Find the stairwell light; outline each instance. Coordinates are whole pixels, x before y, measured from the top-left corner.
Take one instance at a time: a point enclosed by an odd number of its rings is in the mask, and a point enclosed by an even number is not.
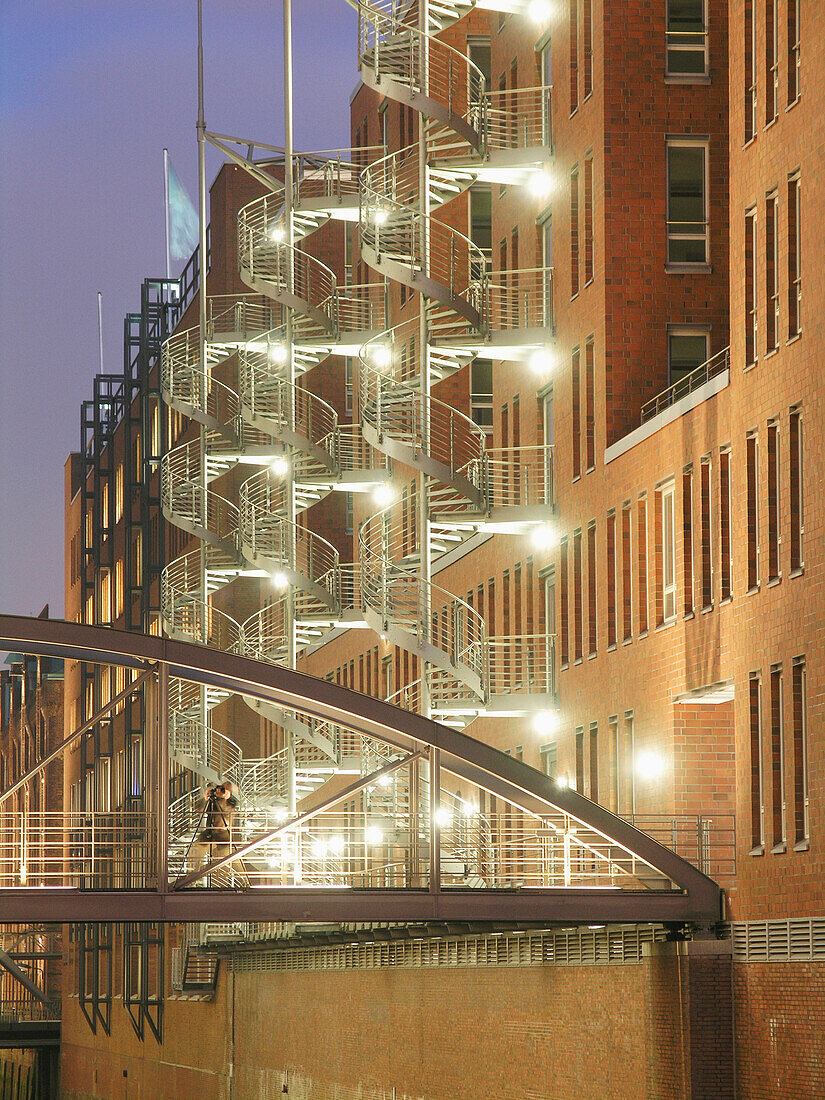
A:
[[[382,507],[388,506],[395,500],[395,493],[391,485],[385,484],[381,484],[374,489],[372,495],[375,503]]]
[[[392,358],[390,349],[386,344],[378,343],[371,346],[369,350],[370,358],[371,362],[375,369],[380,370],[385,370],[390,366]]]
[[[548,347],[542,347],[533,352],[529,359],[529,365],[532,371],[538,375],[545,375],[551,372],[555,364],[555,357]]]
[[[333,835],[328,842],[328,848],[331,853],[339,855],[343,852],[346,846],[346,842],[344,837],[340,835]]]
[[[562,789],[567,789],[570,785],[568,777],[564,775],[557,775],[555,779],[556,786]]]
[[[267,351],[267,357],[270,364],[278,366],[284,365],[287,359],[287,346],[282,342],[276,342],[269,345]]]
[[[440,806],[436,811],[434,817],[435,822],[439,827],[444,828],[449,827],[452,822],[452,815],[446,807]]]
[[[531,173],[528,180],[528,188],[531,195],[538,199],[543,199],[549,197],[553,189],[553,179],[551,173],[545,169],[541,169]]]
[[[558,713],[553,710],[543,710],[536,713],[533,718],[533,728],[536,733],[542,736],[549,736],[558,731],[560,723]]]
[[[270,467],[273,474],[277,477],[285,477],[289,470],[289,462],[285,455],[276,455],[271,462]]]
[[[279,223],[271,227],[268,233],[270,239],[276,243],[284,242],[286,234],[284,226]]]
[[[271,575],[272,585],[277,589],[282,590],[286,588],[288,584],[288,579],[285,573],[281,571],[278,571]]]
[[[538,550],[549,550],[554,548],[558,543],[558,537],[555,529],[551,524],[545,523],[538,525],[532,529],[530,537],[532,545]]]
[[[550,0],[530,0],[528,8],[528,17],[536,24],[547,22],[553,13],[553,7]]]
[[[388,219],[388,211],[382,207],[377,207],[373,212],[372,216],[375,224],[379,226],[385,224]]]
[[[387,774],[379,777],[377,781],[378,786],[383,788],[387,788],[392,785],[393,779],[391,775]]]
[[[381,844],[383,840],[383,834],[380,828],[376,826],[369,826],[365,832],[365,839],[367,844],[371,846],[376,846]]]
[[[659,753],[652,751],[647,751],[638,755],[636,759],[636,772],[639,778],[645,780],[652,781],[660,778],[665,770],[665,765],[663,757]]]

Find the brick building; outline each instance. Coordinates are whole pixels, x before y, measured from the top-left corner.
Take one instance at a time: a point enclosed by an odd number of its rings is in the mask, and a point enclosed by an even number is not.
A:
[[[67,616],[155,631],[288,664],[451,723],[569,785],[695,860],[727,889],[725,922],[716,929],[279,926],[75,929],[68,965],[102,957],[108,977],[64,1013],[63,1086],[66,1097],[126,1095],[126,1080],[152,1093],[237,1095],[467,1097],[814,1097],[823,1094],[822,692],[820,400],[813,363],[821,314],[811,273],[822,228],[824,15],[797,0],[634,0],[620,8],[595,0],[548,4],[439,4],[419,32],[416,13],[358,5],[360,82],[351,99],[352,150],[341,157],[296,156],[293,225],[281,207],[283,158],[260,156],[251,179],[239,153],[212,185],[206,366],[196,336],[197,259],[174,302],[165,286],[144,297],[140,324],[143,383],[116,400],[100,390],[95,433],[69,468],[67,547],[86,539],[67,580]],[[234,778],[251,807],[306,805],[346,767],[337,731],[226,696],[190,698],[181,689],[172,709],[173,861],[185,862],[205,782]],[[141,805],[140,714],[97,729],[66,785],[78,808],[108,808],[113,790]],[[496,882],[529,887],[523,827],[491,794],[453,789],[503,851]],[[112,691],[66,677],[73,724]],[[215,1037],[193,1051],[191,1033]]]

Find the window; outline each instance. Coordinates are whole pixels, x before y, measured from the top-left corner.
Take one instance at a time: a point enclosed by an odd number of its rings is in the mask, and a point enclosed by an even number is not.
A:
[[[492,361],[485,359],[474,359],[471,365],[471,389],[470,400],[472,420],[488,434],[493,432],[493,378]]]
[[[789,490],[790,522],[790,564],[791,572],[800,571],[804,563],[803,545],[804,525],[803,477],[803,452],[802,417],[799,408],[791,408],[789,419]]]
[[[622,509],[622,583],[623,605],[623,641],[630,641],[632,636],[632,518],[630,502],[626,502]]]
[[[588,596],[589,656],[595,656],[597,649],[597,587],[596,526],[595,521],[591,521],[588,525],[587,533],[588,575]]]
[[[707,362],[708,358],[709,332],[705,329],[698,329],[691,326],[668,326],[667,336],[668,342],[668,359],[669,385],[673,385]]]
[[[492,246],[492,223],[491,219],[492,201],[492,193],[490,185],[476,183],[470,190],[470,239],[487,254],[491,254]]]
[[[585,99],[593,92],[593,57],[592,36],[593,14],[593,0],[583,0],[583,59],[584,63],[583,82],[583,98]]]
[[[114,519],[116,523],[120,521],[123,515],[124,507],[124,465],[121,461],[116,468],[115,481],[115,514]]]
[[[748,547],[748,590],[755,590],[759,584],[759,539],[758,474],[758,435],[754,432],[749,432],[746,438],[747,466],[747,525]]]
[[[756,292],[756,234],[757,226],[756,211],[754,207],[745,213],[745,236],[744,240],[745,276],[744,300],[745,312],[745,340],[746,366],[750,366],[757,361],[758,351],[758,318]]]
[[[720,451],[720,574],[721,600],[730,599],[732,595],[731,546],[731,503],[730,480],[730,450],[725,448]]]
[[[616,570],[617,566],[616,557],[616,513],[612,509],[607,516],[606,539],[607,601],[607,642],[608,648],[615,647],[617,642],[616,631]]]
[[[702,605],[703,609],[711,608],[713,604],[712,532],[711,515],[711,463],[709,458],[702,458],[700,472],[701,520],[701,565]]]
[[[592,722],[589,729],[589,798],[594,802],[598,802],[599,798],[599,771],[598,748],[598,723]]]
[[[787,45],[788,53],[787,60],[788,72],[787,76],[788,86],[788,92],[787,101],[789,106],[795,103],[799,97],[800,43],[800,0],[787,0]]]
[[[705,20],[705,0],[667,0],[666,72],[668,76],[692,77],[703,76],[707,73],[707,38]]]
[[[754,0],[744,0],[744,95],[745,139],[746,144],[755,137],[757,129],[757,99],[756,76],[758,69],[756,33],[756,21],[754,17]]]
[[[788,204],[787,229],[788,243],[788,338],[792,339],[801,333],[801,248],[800,225],[800,179],[798,173],[789,177],[787,194]]]
[[[620,790],[620,770],[619,765],[620,745],[618,715],[613,715],[608,718],[608,746],[610,754],[610,778],[611,788],[609,809],[614,813],[619,814]]]
[[[542,440],[544,448],[544,498],[547,503],[554,503],[554,397],[552,392],[542,394],[541,401],[542,431]]]
[[[552,779],[555,779],[557,772],[557,742],[551,742],[541,746],[540,750],[541,770],[543,774]]]
[[[593,159],[592,155],[586,158],[584,162],[584,210],[583,214],[584,222],[584,271],[585,285],[589,284],[594,278],[594,235],[593,212]]]
[[[797,846],[807,846],[809,835],[808,748],[806,698],[806,668],[804,656],[798,656],[793,659],[792,671],[793,683],[793,726],[794,748],[794,803],[795,837]]]
[[[581,476],[581,390],[580,367],[580,351],[578,347],[573,349],[571,360],[572,406],[572,476],[574,481]]]
[[[585,431],[586,469],[588,473],[595,469],[595,375],[594,352],[594,336],[587,337],[585,352]]]
[[[767,503],[768,537],[768,580],[778,580],[781,574],[780,559],[781,528],[780,517],[780,469],[779,446],[779,425],[775,420],[768,423],[767,438],[767,479],[768,499]]]
[[[778,347],[779,321],[778,258],[777,220],[778,210],[777,194],[773,193],[766,198],[765,251],[766,320],[766,350],[769,354]]]
[[[640,636],[648,631],[648,576],[647,553],[647,501],[646,497],[640,497],[638,504],[637,523],[638,571],[639,578],[638,591],[638,607],[639,629]]]
[[[540,49],[541,82],[543,89],[543,144],[549,147],[552,143],[552,108],[551,98],[552,76],[552,57],[551,40],[549,35]]]
[[[786,838],[785,827],[785,764],[782,673],[781,665],[771,666],[770,682],[771,732],[772,826],[772,837],[773,851],[784,851]]]
[[[353,364],[352,357],[345,357],[345,414],[351,416],[354,408]]]
[[[344,493],[345,503],[345,533],[349,535],[353,534],[353,500],[354,494],[350,492]]]
[[[553,243],[552,218],[548,217],[541,225],[542,244],[543,278],[544,304],[544,321],[545,327],[552,327],[553,323],[552,270],[553,266]]]
[[[569,0],[569,54],[570,76],[570,113],[571,115],[578,109],[578,6],[579,0]]]
[[[624,715],[622,738],[619,757],[620,763],[622,808],[620,812],[631,815],[635,814],[636,807],[635,774],[635,719],[633,711],[627,711]]]
[[[575,731],[575,778],[574,789],[580,793],[584,793],[584,731],[583,727],[577,727]]]
[[[571,297],[575,297],[579,291],[579,177],[578,166],[571,171],[570,192],[570,235],[571,257]]]
[[[671,622],[676,617],[676,557],[675,534],[675,518],[674,514],[675,500],[674,485],[670,484],[659,493],[660,511],[659,519],[661,544],[661,622]]]
[[[684,611],[685,615],[692,615],[694,608],[693,547],[693,531],[692,468],[686,468],[682,476],[683,550],[683,569]]]
[[[583,632],[582,617],[583,613],[582,600],[582,535],[580,529],[574,533],[573,544],[573,577],[574,599],[574,657],[576,661],[581,661],[583,657]]]
[[[750,759],[751,777],[750,787],[751,795],[751,844],[752,854],[762,854],[764,841],[764,826],[762,742],[761,687],[761,678],[759,672],[751,672],[749,680]]]
[[[668,199],[667,208],[668,230],[668,246],[667,259],[669,264],[706,264],[708,257],[707,240],[706,199],[707,145],[701,142],[685,140],[670,140],[667,149]]]
[[[778,41],[777,14],[778,0],[765,0],[765,124],[770,125],[777,118],[778,88],[779,79],[778,60]]]
[[[569,665],[569,598],[568,575],[568,541],[566,536],[560,540],[559,558],[560,584],[559,602],[560,622],[560,662],[563,669]]]

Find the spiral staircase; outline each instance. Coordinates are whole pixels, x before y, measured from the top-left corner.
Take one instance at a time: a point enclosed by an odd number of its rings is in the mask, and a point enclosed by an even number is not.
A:
[[[198,329],[176,333],[162,349],[162,392],[169,406],[201,427],[199,434],[171,450],[161,464],[161,503],[166,518],[199,542],[197,547],[168,564],[162,578],[163,623],[168,635],[276,662],[288,660],[285,589],[293,591],[295,645],[310,646],[333,627],[366,626],[424,661],[424,678],[397,692],[399,703],[418,710],[425,682],[432,716],[462,727],[482,713],[527,714],[552,705],[552,641],[490,638],[480,612],[421,572],[424,551],[433,568],[482,532],[527,533],[553,523],[552,446],[494,451],[474,420],[431,395],[431,384],[449,377],[476,357],[527,361],[552,354],[551,272],[543,269],[491,273],[488,254],[436,214],[478,181],[519,186],[545,180],[551,160],[548,87],[491,92],[472,61],[437,35],[476,6],[501,11],[524,7],[515,0],[475,4],[445,0],[427,4],[428,31],[417,28],[417,8],[386,0],[346,0],[358,12],[360,72],[365,85],[420,112],[427,164],[422,173],[419,143],[362,164],[364,150],[295,156],[291,245],[281,186],[248,204],[238,213],[238,269],[251,294],[208,300],[206,346],[201,348]],[[228,777],[240,786],[245,805],[266,814],[285,806],[292,768],[299,799],[339,771],[363,771],[366,751],[338,728],[259,702],[258,712],[293,735],[293,747],[261,760],[246,760],[234,740],[214,729],[210,712],[224,700],[220,692],[190,692],[183,683],[173,686],[172,757],[205,782]],[[304,512],[331,491],[365,492],[389,481],[392,462],[405,466],[426,483],[429,518],[423,540],[410,499],[395,500],[361,525],[358,563],[341,563],[336,548],[308,525]],[[301,243],[330,219],[358,223],[361,257],[377,276],[374,281],[348,287]],[[298,381],[331,354],[359,356],[360,423],[340,425],[334,408]],[[384,279],[391,279],[420,294],[428,354],[415,354],[423,318],[386,328]],[[242,622],[220,608],[226,586],[254,583],[262,606]],[[173,806],[173,832],[180,850],[197,822],[199,799],[192,791]]]

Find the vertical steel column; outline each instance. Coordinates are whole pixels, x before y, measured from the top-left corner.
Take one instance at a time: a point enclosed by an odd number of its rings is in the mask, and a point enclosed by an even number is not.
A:
[[[168,838],[169,816],[169,668],[165,662],[159,662],[157,668],[156,698],[157,702],[156,741],[156,781],[157,785],[156,808],[157,821],[156,826],[157,846],[156,861],[157,888],[159,892],[166,893],[168,889]]]
[[[285,158],[284,171],[285,198],[284,207],[287,253],[287,289],[292,294],[294,289],[294,224],[293,213],[294,191],[293,168],[293,80],[292,57],[292,0],[283,0],[284,68],[284,121],[285,131],[284,154]],[[294,430],[295,405],[294,400],[295,371],[293,341],[292,311],[288,307],[286,316],[287,362],[287,380],[289,384],[289,428]],[[285,615],[287,631],[287,663],[290,668],[296,668],[296,639],[294,586],[288,585],[285,597]],[[287,805],[290,813],[295,814],[297,802],[294,733],[286,730],[287,764]],[[287,518],[291,526],[293,559],[288,563],[291,568],[296,567],[294,538],[296,511],[294,480],[294,461],[290,461],[287,476]]]
[[[428,637],[432,622],[432,611],[430,603],[431,579],[431,553],[427,475],[421,470],[418,480],[418,532],[420,551],[420,574],[424,583],[425,599],[422,627],[424,638]],[[428,153],[425,115],[419,111],[419,207],[421,230],[422,267],[426,266],[426,275],[430,273]],[[424,295],[419,294],[419,342],[421,359],[422,437],[422,450],[429,454],[430,442],[430,412],[429,401],[431,387],[426,306]],[[427,43],[429,0],[419,0],[419,28],[421,32],[420,80],[423,96],[428,95],[428,52]],[[427,718],[431,717],[431,704],[426,672],[426,663],[422,654],[420,658],[421,712]]]
[[[440,891],[441,885],[441,872],[440,775],[440,750],[431,746],[429,753],[429,775],[430,789],[429,793],[430,833],[430,860],[429,889],[430,893],[436,893]]]
[[[205,131],[203,42],[202,23],[202,0],[198,0],[198,111],[197,124],[199,195],[199,331],[200,367],[202,379],[206,380],[207,364],[206,340],[207,334],[207,196],[205,155],[206,145]],[[203,645],[208,643],[208,593],[205,550],[201,544],[199,560],[201,603],[199,615]],[[205,426],[200,425],[200,498],[201,519],[206,527],[207,460],[206,455],[207,432]],[[201,730],[199,739],[202,762],[206,763],[208,751],[206,739],[206,730],[209,718],[206,687],[200,687]]]

